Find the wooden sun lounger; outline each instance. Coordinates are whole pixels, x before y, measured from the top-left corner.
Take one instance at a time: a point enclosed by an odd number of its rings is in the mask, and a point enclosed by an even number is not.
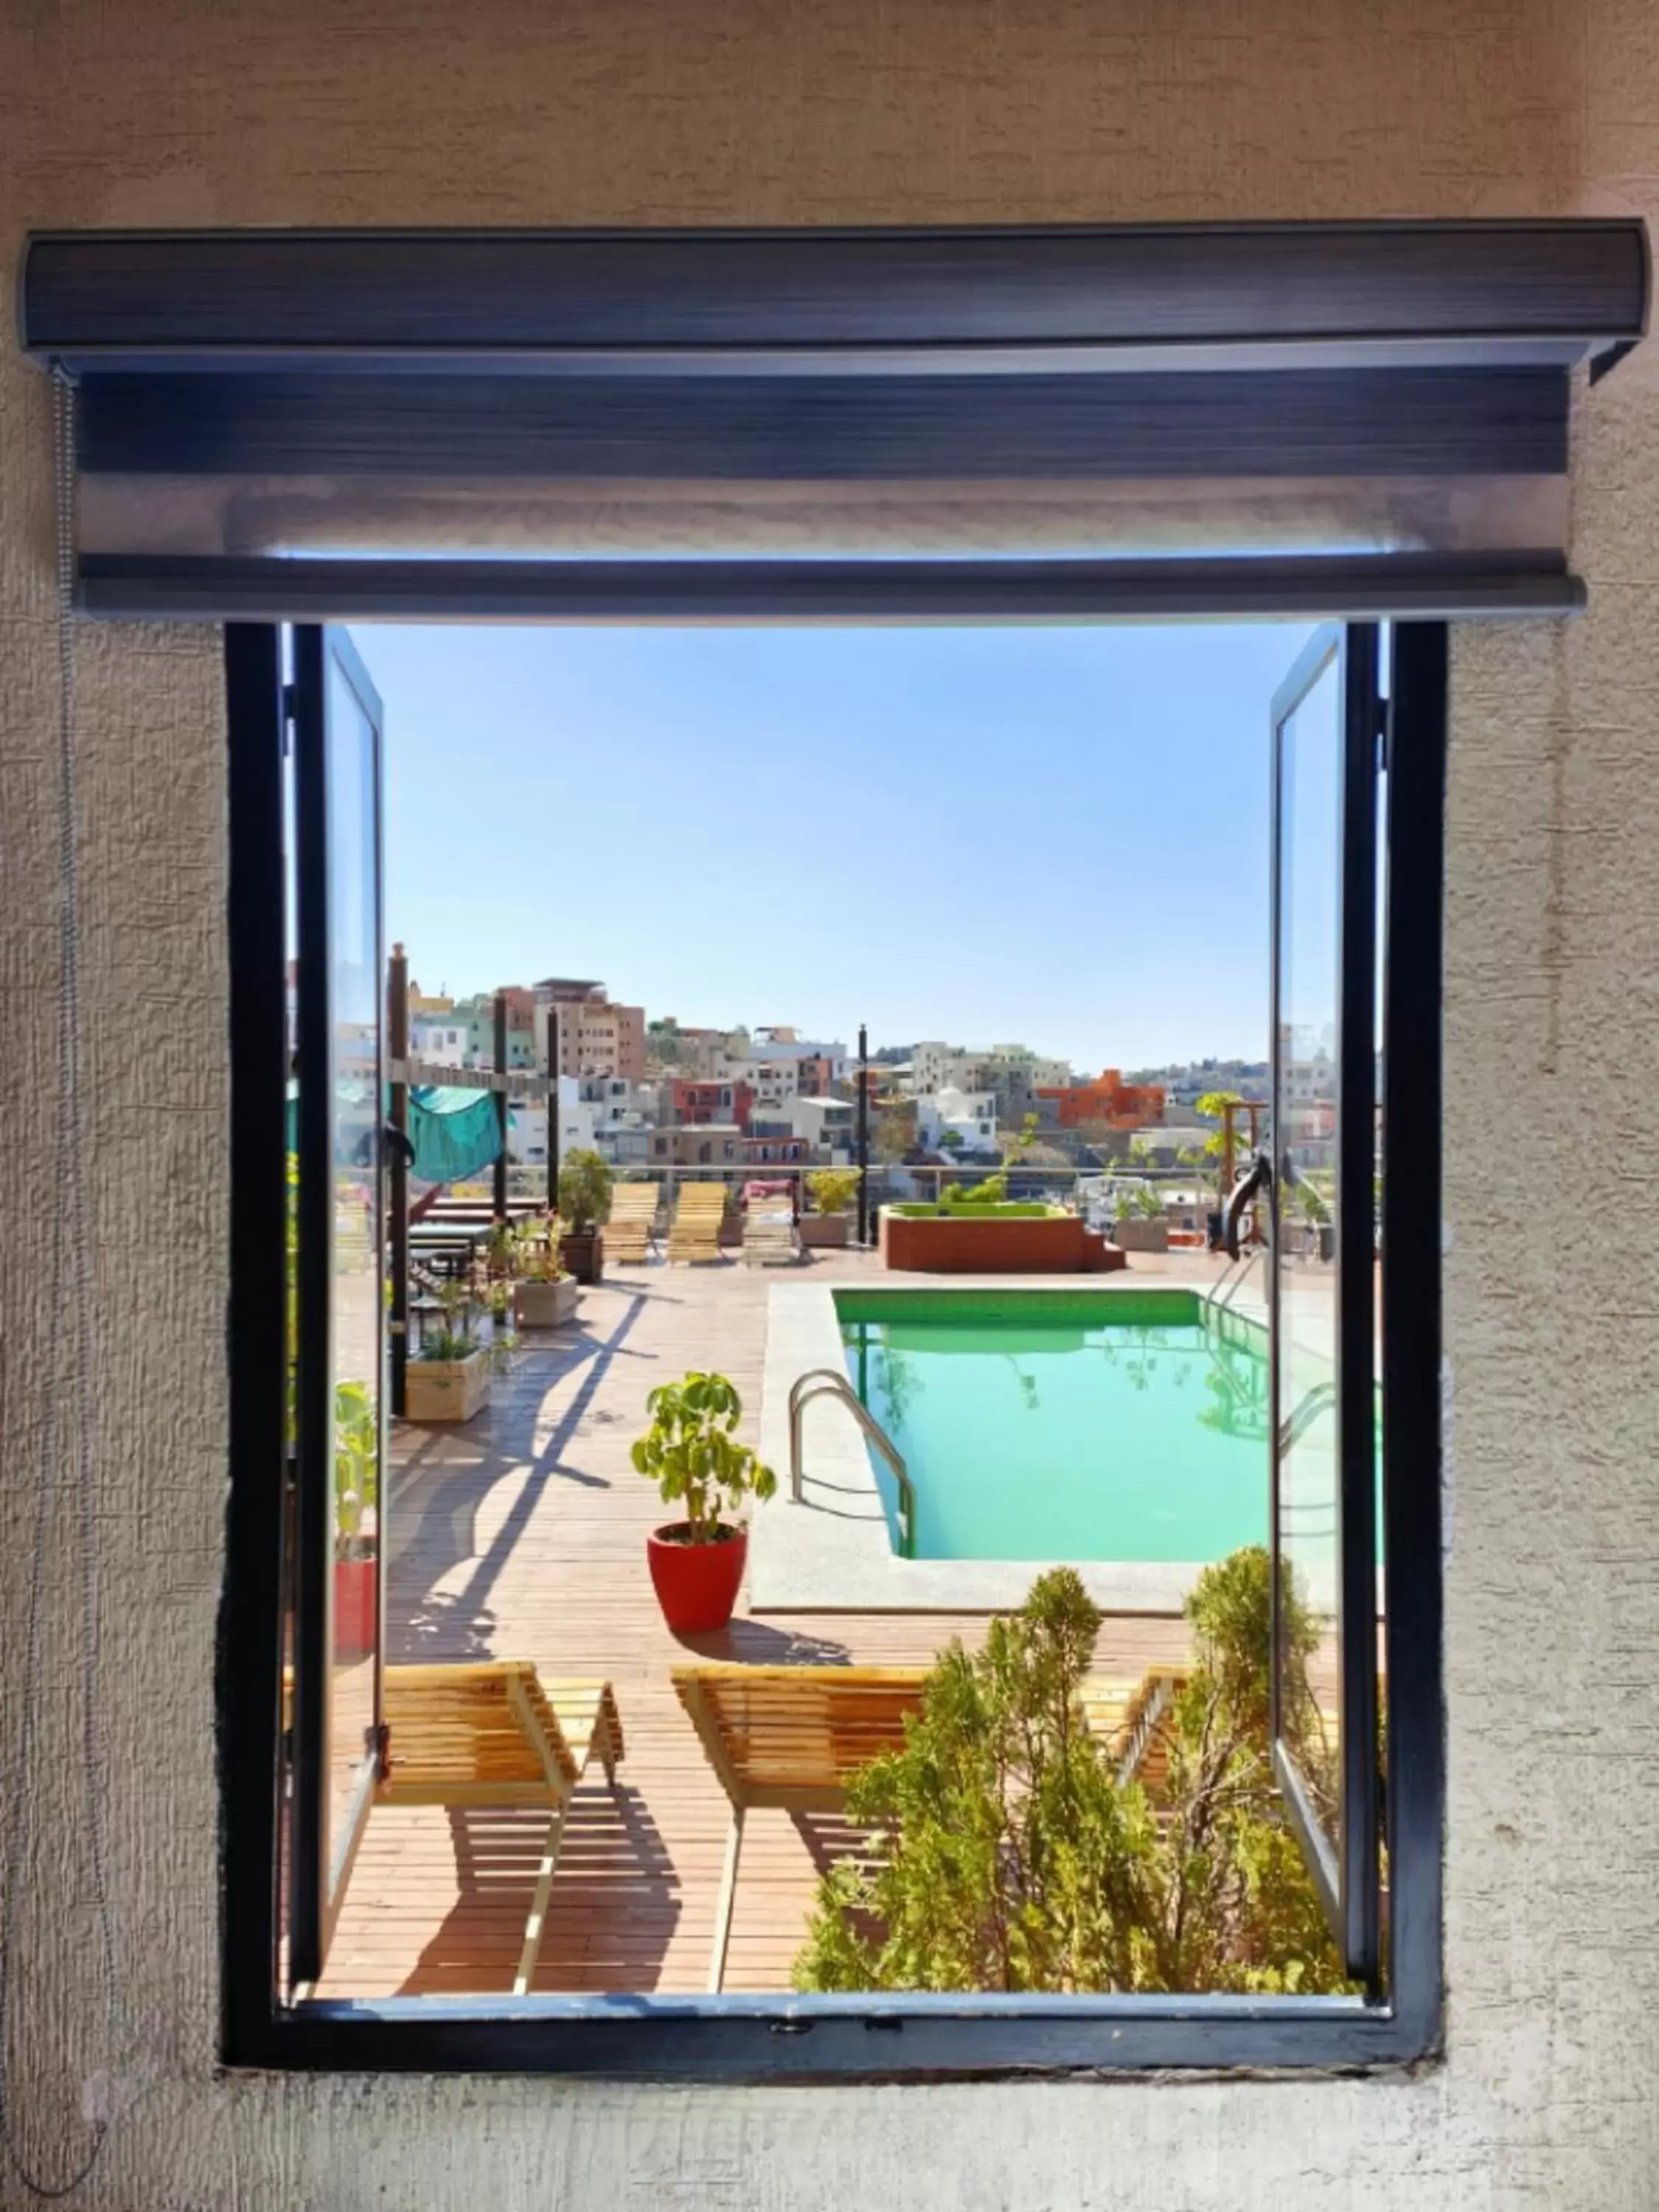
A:
[[[624,1263],[646,1261],[653,1242],[659,1185],[654,1181],[643,1183],[620,1183],[614,1188],[609,1217],[603,1231],[606,1260]]]
[[[726,1194],[723,1184],[689,1184],[680,1189],[671,1228],[667,1255],[670,1261],[683,1261],[692,1262],[718,1260],[720,1256],[719,1237],[725,1213]]]
[[[927,1668],[768,1667],[711,1663],[674,1669],[673,1685],[732,1808],[711,1953],[709,1990],[718,1993],[724,1977],[744,1820],[750,1810],[776,1809],[793,1814],[840,1813],[849,1778],[878,1753],[903,1747],[905,1718],[920,1711]],[[1142,1683],[1097,1676],[1085,1682],[1082,1700],[1090,1731],[1120,1759]]]
[[[744,1218],[743,1250],[746,1265],[769,1265],[793,1264],[798,1255],[793,1208],[787,1196],[750,1202]]]
[[[384,1674],[389,1768],[376,1793],[380,1803],[501,1809],[545,1809],[551,1816],[513,1989],[515,1996],[528,1993],[537,1962],[568,1805],[592,1759],[598,1758],[611,1785],[624,1746],[611,1685],[598,1679],[542,1681],[533,1663],[507,1661],[463,1664],[392,1666]]]

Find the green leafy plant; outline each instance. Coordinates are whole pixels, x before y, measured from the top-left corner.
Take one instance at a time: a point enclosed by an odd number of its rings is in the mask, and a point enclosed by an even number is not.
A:
[[[442,1325],[424,1333],[416,1357],[420,1361],[455,1362],[465,1360],[480,1349],[480,1340],[477,1329],[477,1301],[471,1284],[459,1280],[446,1282],[437,1294],[445,1317]]]
[[[1005,1168],[1018,1165],[1036,1143],[1040,1119],[1036,1112],[1028,1112],[1024,1117],[1019,1131],[1005,1140],[1003,1164]]]
[[[1000,1170],[971,1185],[954,1182],[945,1186],[940,1194],[940,1204],[945,1206],[994,1205],[1006,1202],[1008,1192],[1008,1176]]]
[[[1299,1176],[1293,1186],[1294,1203],[1304,1219],[1314,1226],[1328,1225],[1332,1218],[1331,1206],[1319,1188],[1306,1176]]]
[[[615,1177],[611,1165],[594,1150],[574,1149],[566,1154],[557,1174],[558,1214],[570,1233],[588,1236],[609,1216]]]
[[[375,1399],[366,1382],[349,1381],[337,1383],[335,1399],[334,1487],[336,1558],[347,1559],[373,1555],[374,1533],[372,1520],[367,1530],[364,1521],[375,1511],[378,1492],[379,1421]]]
[[[734,1432],[743,1413],[740,1396],[730,1380],[720,1374],[691,1371],[678,1382],[657,1386],[646,1400],[653,1425],[633,1444],[631,1456],[635,1469],[656,1483],[665,1504],[684,1506],[684,1541],[696,1545],[719,1541],[729,1532],[722,1514],[735,1516],[747,1496],[763,1501],[775,1493],[776,1475]]]
[[[492,1224],[486,1237],[484,1249],[486,1267],[489,1275],[496,1279],[505,1279],[512,1274],[519,1251],[519,1239],[517,1229],[510,1220],[500,1220]]]
[[[561,1266],[557,1255],[557,1232],[556,1218],[545,1217],[521,1221],[516,1229],[514,1272],[520,1280],[529,1282],[555,1282],[568,1279],[568,1272]]]
[[[848,1819],[873,1832],[869,1857],[842,1861],[823,1880],[793,1979],[806,1990],[1335,1991],[1347,1986],[1273,1778],[1268,1741],[1271,1563],[1255,1546],[1206,1571],[1187,1602],[1194,1662],[1167,1719],[1170,1758],[1155,1815],[1139,1783],[1119,1784],[1113,1753],[1089,1733],[1081,1701],[1102,1620],[1073,1569],[1040,1576],[1019,1614],[993,1622],[982,1650],[971,1655],[953,1641],[930,1674],[902,1750],[880,1755],[851,1780]],[[1328,1804],[1335,1768],[1306,1674],[1322,1633],[1286,1577],[1281,1586],[1285,1633],[1285,1732],[1320,1806]]]
[[[1142,1185],[1138,1194],[1138,1207],[1142,1217],[1150,1220],[1162,1220],[1164,1217],[1164,1207],[1162,1195],[1156,1186],[1149,1182]]]
[[[860,1176],[857,1168],[823,1168],[811,1171],[805,1179],[819,1214],[841,1215],[849,1212],[856,1200]]]
[[[940,1132],[939,1148],[953,1153],[962,1149],[963,1140],[959,1131],[952,1127],[947,1127]]]

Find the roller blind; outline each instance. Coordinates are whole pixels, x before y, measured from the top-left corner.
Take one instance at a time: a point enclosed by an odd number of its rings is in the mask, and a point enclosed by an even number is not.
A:
[[[50,234],[29,241],[21,289],[25,348],[77,380],[80,588],[92,612],[230,616],[471,612],[542,616],[1189,611],[1492,612],[1574,604],[1565,555],[1569,410],[1578,364],[1598,374],[1643,334],[1649,285],[1645,233],[1636,221],[1526,223],[1189,226],[932,232]]]

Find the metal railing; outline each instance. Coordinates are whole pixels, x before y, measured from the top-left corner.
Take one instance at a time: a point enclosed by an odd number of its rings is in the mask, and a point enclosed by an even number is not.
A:
[[[1281,1457],[1291,1449],[1322,1413],[1334,1407],[1337,1401],[1337,1389],[1334,1382],[1322,1382],[1309,1389],[1280,1426],[1278,1449]]]
[[[866,1437],[885,1459],[896,1483],[901,1533],[901,1557],[915,1559],[916,1503],[915,1489],[902,1455],[854,1392],[846,1376],[832,1368],[819,1368],[804,1372],[791,1385],[788,1400],[791,1491],[793,1502],[802,1502],[803,1463],[802,1455],[804,1413],[806,1405],[818,1396],[834,1396],[848,1407]]]

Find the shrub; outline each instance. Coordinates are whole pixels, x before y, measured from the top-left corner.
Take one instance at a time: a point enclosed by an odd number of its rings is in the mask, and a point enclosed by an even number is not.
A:
[[[1006,1172],[998,1171],[986,1176],[977,1184],[969,1185],[955,1182],[946,1185],[940,1194],[940,1204],[944,1206],[1000,1204],[1007,1201],[1008,1177]]]
[[[1315,1893],[1274,1785],[1268,1743],[1270,1566],[1265,1550],[1253,1547],[1206,1571],[1188,1602],[1195,1663],[1171,1715],[1169,1773],[1155,1822],[1139,1785],[1119,1786],[1109,1753],[1085,1729],[1080,1700],[1101,1619],[1071,1568],[1039,1577],[1018,1616],[993,1621],[983,1651],[969,1656],[954,1641],[932,1671],[902,1750],[875,1759],[848,1786],[848,1817],[874,1832],[869,1862],[843,1861],[824,1878],[793,1979],[804,1990],[1329,1991],[1346,1987]],[[1285,1730],[1318,1796],[1329,1788],[1334,1770],[1304,1672],[1320,1627],[1285,1589],[1291,1677]]]
[[[860,1181],[860,1171],[854,1168],[823,1168],[811,1171],[805,1180],[818,1212],[825,1215],[842,1215],[849,1212],[856,1200]]]

